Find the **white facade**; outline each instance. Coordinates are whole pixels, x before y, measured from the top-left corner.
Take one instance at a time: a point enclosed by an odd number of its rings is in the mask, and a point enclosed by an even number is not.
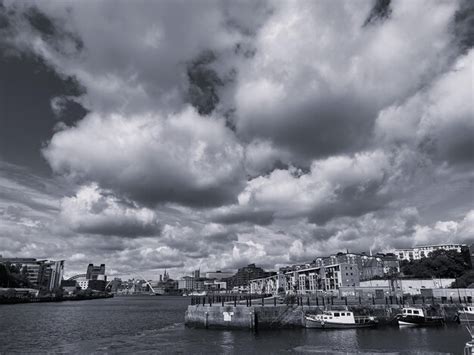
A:
[[[86,290],[88,288],[89,284],[89,280],[87,280],[84,278],[80,278],[76,280],[77,284],[82,290]]]
[[[450,278],[437,278],[433,279],[401,279],[397,280],[398,287],[401,287],[403,294],[417,295],[421,294],[421,290],[426,289],[432,289],[449,288],[456,279]],[[390,280],[372,280],[368,281],[360,281],[360,287],[381,287],[390,288]]]
[[[420,246],[412,248],[402,249],[397,249],[393,251],[399,260],[419,260],[424,257],[428,257],[430,253],[436,250],[455,250],[460,253],[462,251],[462,247],[466,247],[466,244],[443,244],[441,245],[432,245]]]

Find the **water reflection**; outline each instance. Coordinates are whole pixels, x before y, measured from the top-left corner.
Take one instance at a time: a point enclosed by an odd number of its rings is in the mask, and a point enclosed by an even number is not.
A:
[[[37,353],[154,353],[171,354],[175,353],[190,354],[202,353],[209,354],[221,353],[226,354],[305,354],[309,353],[324,354],[459,354],[469,339],[469,335],[462,326],[456,325],[438,328],[408,328],[388,327],[372,329],[325,330],[309,329],[261,330],[256,334],[246,330],[239,331],[194,329],[184,327],[183,317],[188,301],[185,297],[123,297],[111,299],[77,302],[65,302],[57,304],[29,304],[0,306],[0,352]]]

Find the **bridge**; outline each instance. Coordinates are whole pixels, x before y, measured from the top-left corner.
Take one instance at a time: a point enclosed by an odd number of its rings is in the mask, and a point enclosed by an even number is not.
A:
[[[155,290],[151,284],[144,276],[140,274],[132,273],[131,275],[145,281],[145,282],[148,286],[149,287],[153,294],[158,295],[164,294],[165,293],[161,290]],[[81,278],[86,278],[86,274],[78,274],[69,278],[68,280],[77,280]],[[106,285],[105,288],[107,291],[107,289],[113,281],[114,280],[110,280]]]

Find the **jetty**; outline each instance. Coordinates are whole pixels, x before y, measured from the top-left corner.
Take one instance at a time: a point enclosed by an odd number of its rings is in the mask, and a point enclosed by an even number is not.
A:
[[[397,315],[401,314],[401,309],[407,305],[417,305],[429,310],[431,314],[441,316],[447,323],[457,321],[457,311],[466,304],[463,299],[451,299],[445,304],[434,298],[428,299],[421,297],[408,297],[377,299],[362,299],[331,297],[294,297],[288,304],[276,297],[246,296],[235,297],[220,296],[192,297],[191,302],[185,314],[185,323],[188,327],[227,329],[248,329],[252,330],[278,328],[300,328],[305,327],[305,315],[321,313],[325,310],[349,310],[355,314],[376,316],[379,321],[379,326],[392,325],[397,325]]]

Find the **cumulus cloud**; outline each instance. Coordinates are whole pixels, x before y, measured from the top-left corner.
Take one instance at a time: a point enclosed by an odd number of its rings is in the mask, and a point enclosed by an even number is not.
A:
[[[216,212],[217,219],[228,222],[244,220],[245,216],[254,222],[267,222],[270,217],[281,218],[308,217],[312,221],[323,223],[338,215],[345,215],[358,216],[383,205],[387,197],[387,193],[383,188],[383,184],[392,169],[388,155],[381,151],[359,153],[353,156],[337,156],[313,162],[308,173],[296,168],[291,168],[287,170],[277,169],[265,176],[260,176],[250,180],[242,193],[238,195],[239,204],[233,208],[222,208]]]
[[[105,191],[101,191],[96,184],[81,187],[75,196],[63,198],[61,202],[61,211],[60,215],[66,225],[79,233],[123,236],[130,237],[149,235],[159,235],[160,231],[160,226],[157,215],[151,210],[146,208],[138,208],[132,204],[120,200]]]
[[[405,99],[442,72],[451,61],[457,49],[451,46],[453,36],[449,30],[458,4],[454,2],[434,3],[427,1],[399,1],[392,3],[390,17],[376,26],[362,26],[370,10],[370,2],[331,2],[281,2],[275,12],[258,33],[256,40],[257,51],[255,57],[240,67],[235,98],[237,129],[244,137],[258,137],[270,140],[302,157],[313,158],[354,151],[366,148],[378,110],[396,101]]]
[[[381,111],[377,119],[375,132],[378,138],[386,143],[406,143],[426,153],[437,160],[446,161],[450,164],[472,164],[474,160],[474,110],[472,102],[473,96],[472,83],[474,79],[472,65],[474,58],[474,50],[470,50],[467,54],[459,58],[452,68],[423,90],[419,92],[400,105],[393,105]]]
[[[466,197],[472,188],[473,117],[472,100],[472,31],[469,1],[380,1],[368,2],[234,2],[218,1],[190,2],[103,1],[86,5],[77,1],[51,2],[6,1],[0,8],[0,50],[34,56],[79,88],[75,93],[60,93],[48,103],[60,121],[41,151],[55,173],[54,182],[46,182],[19,171],[0,178],[0,242],[6,255],[51,256],[68,259],[72,270],[83,273],[82,265],[88,262],[106,262],[116,274],[167,268],[179,273],[200,267],[204,270],[231,269],[256,261],[268,269],[291,263],[311,261],[316,256],[348,249],[352,251],[383,250],[437,241],[472,240],[472,202]],[[84,118],[77,122],[66,121],[70,103],[84,106]],[[53,187],[60,180],[65,187]]]
[[[44,154],[56,172],[81,180],[97,181],[104,187],[113,188],[130,197],[151,205],[164,201],[171,201],[193,205],[213,205],[232,200],[242,185],[243,172],[241,164],[242,148],[223,121],[200,116],[190,107],[176,114],[163,117],[157,114],[127,117],[118,114],[105,117],[91,113],[74,128],[59,132],[54,135]]]

